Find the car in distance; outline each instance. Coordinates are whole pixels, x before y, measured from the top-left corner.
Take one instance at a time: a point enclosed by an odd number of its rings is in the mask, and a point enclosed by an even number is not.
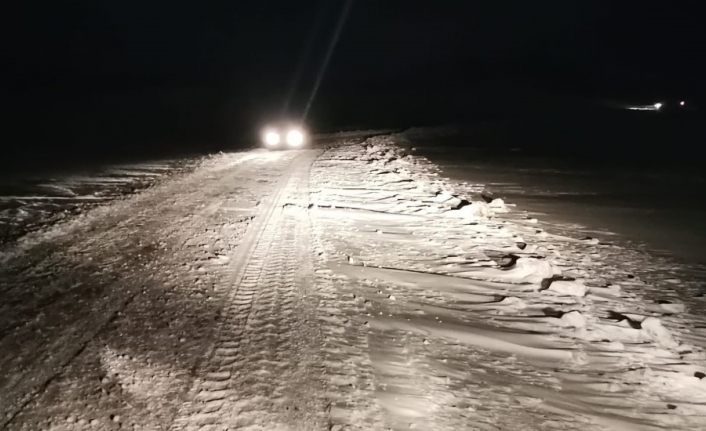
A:
[[[270,149],[295,149],[303,147],[308,142],[308,137],[303,127],[297,124],[291,123],[278,123],[269,125],[262,130],[261,136],[261,140],[264,147]]]

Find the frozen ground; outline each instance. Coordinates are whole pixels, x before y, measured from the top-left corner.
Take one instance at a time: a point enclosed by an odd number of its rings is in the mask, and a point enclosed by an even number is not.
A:
[[[23,238],[5,254],[0,272],[0,370],[0,424],[8,429],[272,430],[437,429],[702,429],[706,419],[705,307],[703,286],[685,278],[668,262],[596,239],[547,232],[521,210],[499,200],[484,202],[474,185],[450,183],[427,159],[403,153],[396,134],[365,138],[348,135],[323,140],[319,149],[225,154],[203,160],[192,173],[170,179],[128,199],[117,201]]]
[[[106,166],[98,169],[86,170],[80,173],[38,173],[23,176],[21,180],[8,178],[0,178],[0,246],[13,241],[29,233],[82,213],[91,208],[131,194],[137,191],[153,186],[161,180],[190,171],[200,162],[200,158],[186,158],[182,159],[170,159],[139,163]]]

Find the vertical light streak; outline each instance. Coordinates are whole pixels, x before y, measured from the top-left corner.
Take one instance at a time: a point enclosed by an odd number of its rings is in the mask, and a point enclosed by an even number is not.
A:
[[[330,41],[323,61],[318,71],[315,83],[307,103],[302,117],[302,121],[305,121],[308,115],[310,109],[316,96],[335,48],[349,13],[353,0],[346,0],[338,19],[333,36]]]

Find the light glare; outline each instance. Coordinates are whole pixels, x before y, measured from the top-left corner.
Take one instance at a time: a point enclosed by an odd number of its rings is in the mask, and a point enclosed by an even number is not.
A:
[[[265,144],[269,146],[274,146],[279,144],[280,142],[280,134],[275,131],[270,130],[265,132],[264,139]]]
[[[296,147],[300,146],[303,142],[304,141],[304,137],[302,132],[296,129],[293,129],[288,132],[286,137],[286,141],[288,145]]]
[[[662,109],[660,108],[664,105],[660,102],[658,102],[653,105],[656,110]]]

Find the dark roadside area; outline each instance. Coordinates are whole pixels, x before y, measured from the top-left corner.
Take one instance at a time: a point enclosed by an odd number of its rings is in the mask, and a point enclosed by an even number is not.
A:
[[[491,119],[434,129],[413,129],[405,133],[412,146],[441,166],[444,174],[458,181],[484,184],[497,195],[544,220],[570,225],[588,235],[610,238],[691,264],[705,264],[706,260],[702,252],[706,246],[706,178],[701,148],[706,141],[706,134],[699,112],[634,112],[607,110],[586,110],[562,114],[538,115],[532,112],[523,117]]]

